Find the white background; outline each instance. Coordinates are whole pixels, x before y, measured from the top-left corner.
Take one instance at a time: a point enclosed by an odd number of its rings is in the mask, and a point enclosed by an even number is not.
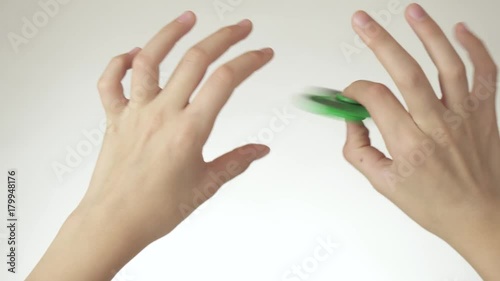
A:
[[[274,61],[239,88],[223,111],[206,148],[206,157],[210,159],[254,138],[273,149],[268,157],[256,163],[241,177],[227,185],[211,200],[172,233],[152,244],[134,259],[115,279],[120,281],[153,280],[293,280],[471,281],[480,279],[461,257],[441,240],[423,230],[373,189],[368,182],[344,161],[341,152],[345,136],[345,125],[341,122],[294,110],[291,99],[305,87],[312,85],[342,89],[355,80],[364,79],[382,82],[395,89],[394,84],[369,50],[362,48],[349,57],[341,51],[341,45],[358,46],[349,19],[357,9],[387,15],[390,0],[354,1],[327,0],[297,1],[288,0],[220,1],[234,6],[228,11],[218,14],[214,0],[200,1],[147,0],[135,1],[71,0],[59,5],[59,10],[24,43],[16,47],[9,41],[9,32],[22,36],[23,16],[31,22],[44,8],[36,1],[0,0],[0,62],[1,119],[0,173],[12,168],[18,168],[19,259],[17,276],[5,275],[2,280],[23,280],[39,260],[67,216],[78,203],[88,184],[100,146],[95,144],[79,164],[59,180],[53,169],[53,163],[66,164],[67,149],[75,149],[87,140],[83,132],[96,131],[104,117],[95,86],[98,78],[111,57],[142,45],[164,25],[186,10],[193,10],[198,16],[198,25],[176,48],[161,67],[164,81],[187,48],[222,26],[250,17],[254,23],[254,31],[249,38],[229,51],[216,65],[250,49],[271,46],[277,51]],[[493,0],[436,0],[419,1],[451,37],[453,24],[464,21],[485,40],[496,59],[500,62],[500,41],[498,37],[498,2]],[[399,10],[382,18],[383,24],[421,63],[433,84],[437,87],[437,73],[421,44],[405,22],[403,12],[407,0],[400,0]],[[308,261],[319,244],[317,239],[332,240],[338,245],[334,252],[305,278],[286,274],[296,266]],[[271,132],[270,122],[284,109],[291,116],[285,125]],[[5,274],[6,227],[0,227],[1,274]],[[368,122],[375,144],[383,149],[383,144],[374,124]],[[6,191],[2,187],[0,207],[4,218]]]

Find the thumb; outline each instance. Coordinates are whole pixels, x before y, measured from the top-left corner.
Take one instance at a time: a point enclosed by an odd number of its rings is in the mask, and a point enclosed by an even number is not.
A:
[[[210,176],[221,186],[247,170],[251,163],[266,156],[270,152],[270,148],[264,145],[250,144],[238,148],[221,156],[209,163],[210,169]]]

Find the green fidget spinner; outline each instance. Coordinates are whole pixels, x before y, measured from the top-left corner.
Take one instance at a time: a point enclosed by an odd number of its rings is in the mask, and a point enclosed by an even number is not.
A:
[[[370,115],[366,109],[359,103],[342,95],[341,91],[323,88],[311,88],[303,93],[297,101],[297,106],[309,112],[326,116],[343,119],[349,121],[361,121],[367,118],[370,118]]]

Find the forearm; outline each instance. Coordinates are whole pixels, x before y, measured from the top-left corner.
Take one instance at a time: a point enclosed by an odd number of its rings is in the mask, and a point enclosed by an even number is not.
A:
[[[93,209],[89,212],[77,209],[66,221],[40,262],[26,280],[48,280],[52,281],[67,280],[77,281],[98,280],[111,280],[116,273],[149,243],[137,239],[118,216],[117,212]]]

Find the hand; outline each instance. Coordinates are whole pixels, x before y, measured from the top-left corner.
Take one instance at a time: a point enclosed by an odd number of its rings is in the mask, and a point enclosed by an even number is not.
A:
[[[50,276],[50,280],[109,280],[123,265],[148,244],[170,232],[192,211],[216,192],[222,185],[247,169],[252,162],[266,155],[269,151],[268,147],[260,145],[248,145],[228,153],[210,162],[205,162],[202,156],[202,149],[211,131],[217,116],[235,88],[252,74],[270,61],[274,52],[269,48],[244,54],[218,68],[200,89],[198,95],[190,102],[191,96],[200,83],[210,65],[233,45],[247,37],[252,29],[251,21],[246,20],[237,25],[225,27],[199,43],[188,51],[163,89],[159,87],[159,65],[178,40],[192,28],[195,22],[195,14],[188,12],[165,27],[142,49],[137,48],[128,53],[117,56],[109,64],[98,84],[108,123],[102,149],[88,190],[80,204],[65,224],[51,247],[31,277]],[[128,69],[132,69],[131,100],[125,99],[121,82]],[[99,257],[98,266],[94,262],[95,257]],[[75,254],[78,258],[78,264],[73,258]],[[42,272],[52,272],[47,276]]]
[[[192,202],[195,196],[202,193],[204,200],[209,198],[225,183],[246,170],[251,163],[269,152],[268,146],[250,145],[231,152],[211,162],[205,162],[202,156],[202,149],[212,129],[217,116],[235,88],[252,74],[271,60],[273,53],[271,49],[249,52],[220,67],[201,88],[197,97],[190,104],[190,98],[204,76],[209,66],[233,45],[248,36],[252,28],[250,21],[246,20],[237,25],[225,27],[189,50],[163,89],[158,86],[158,66],[177,41],[190,30],[195,21],[194,15],[188,12],[184,17],[171,23],[162,30],[141,50],[136,49],[113,59],[99,81],[98,86],[109,123],[102,150],[88,191],[80,206],[84,210],[98,206],[117,208],[121,210],[117,215],[122,219],[147,225],[148,235],[141,231],[150,241],[168,233],[203,201]],[[125,99],[120,81],[131,66],[132,69],[131,101]]]
[[[456,37],[469,54],[475,69],[473,84],[470,92],[464,64],[442,31],[420,6],[412,3],[406,11],[407,20],[422,42],[438,70],[442,96],[440,100],[419,65],[385,30],[364,12],[357,12],[352,19],[354,29],[374,53],[394,80],[408,107],[408,112],[385,85],[359,80],[343,91],[347,97],[357,100],[367,108],[381,133],[392,159],[371,146],[367,128],[361,123],[349,123],[344,155],[351,164],[367,177],[375,189],[387,197],[420,225],[447,241],[466,257],[486,280],[500,280],[500,171],[500,142],[495,105],[497,78],[497,68],[482,42],[462,24],[456,25]]]

